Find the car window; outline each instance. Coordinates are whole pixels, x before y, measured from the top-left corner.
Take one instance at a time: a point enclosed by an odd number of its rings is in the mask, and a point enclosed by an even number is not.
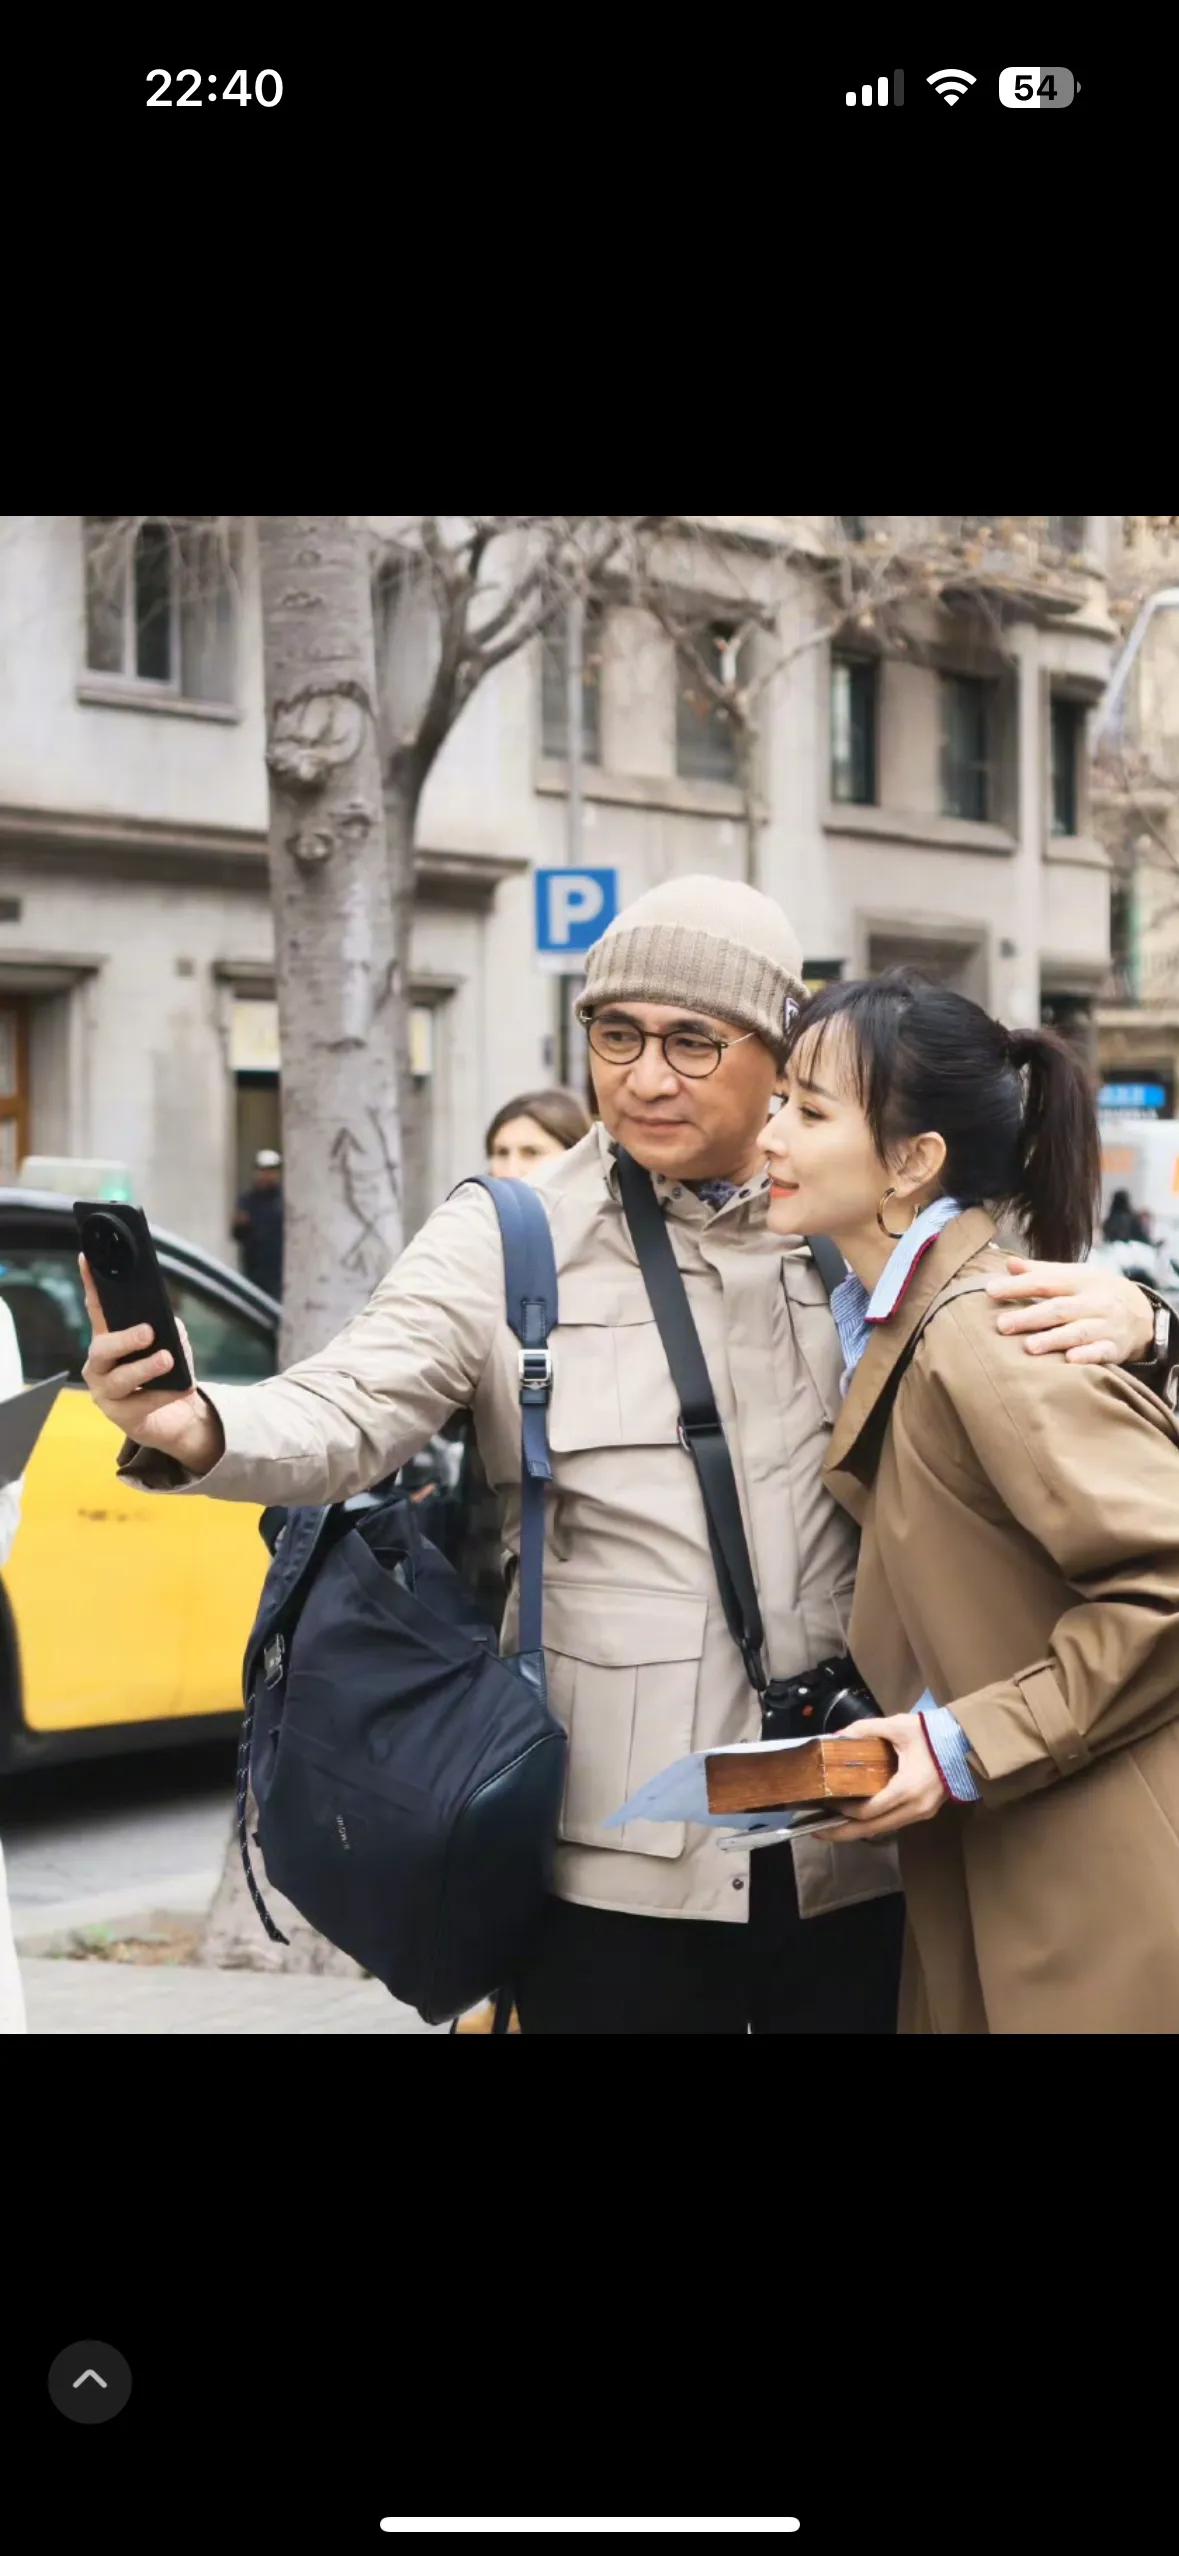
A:
[[[34,1383],[65,1370],[77,1382],[89,1348],[90,1327],[73,1245],[61,1249],[18,1246],[0,1251],[0,1296],[8,1305],[14,1319],[25,1382]]]
[[[207,1293],[165,1268],[165,1280],[171,1305],[188,1332],[198,1380],[250,1383],[273,1375],[276,1370],[276,1341],[272,1326],[252,1319],[236,1307]]]

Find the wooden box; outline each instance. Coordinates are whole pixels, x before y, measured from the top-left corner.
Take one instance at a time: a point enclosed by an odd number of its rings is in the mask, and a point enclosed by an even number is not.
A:
[[[846,1739],[837,1735],[809,1740],[802,1745],[737,1753],[708,1754],[706,1761],[708,1807],[713,1814],[781,1808],[800,1809],[822,1806],[840,1799],[865,1799],[882,1790],[896,1769],[896,1754],[887,1742],[868,1736]]]

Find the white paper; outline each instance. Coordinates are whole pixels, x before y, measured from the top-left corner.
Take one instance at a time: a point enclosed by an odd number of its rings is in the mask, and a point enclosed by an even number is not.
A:
[[[608,1828],[620,1827],[635,1819],[702,1825],[745,1833],[810,1826],[812,1813],[775,1810],[717,1815],[708,1808],[706,1758],[722,1755],[752,1755],[811,1745],[806,1737],[800,1739],[739,1743],[687,1756],[647,1781],[604,1825]]]

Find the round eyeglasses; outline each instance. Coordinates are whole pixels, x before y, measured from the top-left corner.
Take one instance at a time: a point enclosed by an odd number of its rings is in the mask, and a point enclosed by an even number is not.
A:
[[[621,1067],[637,1061],[651,1039],[661,1046],[666,1062],[673,1072],[692,1080],[714,1074],[729,1049],[758,1034],[752,1031],[730,1040],[699,1029],[675,1028],[664,1034],[642,1031],[635,1023],[623,1021],[598,1021],[590,1019],[585,1024],[589,1046],[602,1060]]]

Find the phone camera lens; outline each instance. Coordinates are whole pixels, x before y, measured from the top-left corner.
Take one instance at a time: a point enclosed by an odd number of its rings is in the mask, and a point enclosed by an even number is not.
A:
[[[86,1220],[83,1237],[86,1256],[99,1275],[114,1279],[128,1277],[135,1264],[135,1253],[131,1238],[124,1227],[113,1216],[96,1215]]]

